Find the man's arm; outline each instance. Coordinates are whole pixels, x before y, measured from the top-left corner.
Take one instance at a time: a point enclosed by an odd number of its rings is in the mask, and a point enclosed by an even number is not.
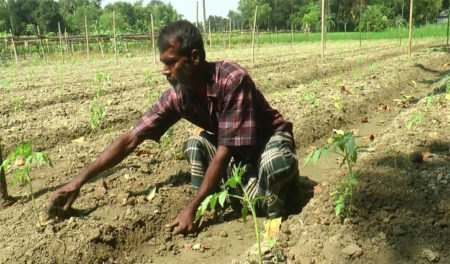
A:
[[[61,207],[63,211],[67,211],[71,206],[77,197],[82,186],[90,179],[102,172],[114,166],[119,163],[133,151],[142,141],[131,131],[130,131],[122,135],[105,150],[102,154],[98,156],[96,160],[83,170],[68,183],[54,192],[48,213],[51,218]]]
[[[224,173],[228,165],[231,158],[231,154],[229,148],[225,146],[219,146],[215,155],[209,165],[207,169],[202,183],[195,197],[177,217],[177,218],[165,227],[176,227],[174,231],[175,234],[182,233],[188,233],[193,231],[197,227],[193,224],[195,217],[195,213],[198,207],[203,200],[219,185],[221,177]]]

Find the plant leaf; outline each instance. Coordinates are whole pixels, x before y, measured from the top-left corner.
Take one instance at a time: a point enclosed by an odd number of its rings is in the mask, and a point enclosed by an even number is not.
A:
[[[152,188],[149,192],[149,193],[146,197],[147,200],[150,201],[156,196],[156,187]]]
[[[305,158],[304,165],[302,166],[306,167],[309,163],[314,153],[315,152],[310,152],[312,153],[309,153],[307,157]]]
[[[321,149],[319,147],[314,153],[313,159],[313,163],[316,164],[319,158],[321,153]]]
[[[225,190],[221,192],[218,197],[219,201],[219,203],[223,208],[224,206],[224,205],[228,192]]]
[[[215,210],[215,207],[217,202],[217,198],[218,198],[217,194],[213,194],[215,195],[212,195],[210,200],[209,203],[211,210]]]
[[[335,215],[338,216],[342,213],[341,212],[345,205],[343,204],[345,203],[339,203],[341,204],[337,204],[335,208]]]

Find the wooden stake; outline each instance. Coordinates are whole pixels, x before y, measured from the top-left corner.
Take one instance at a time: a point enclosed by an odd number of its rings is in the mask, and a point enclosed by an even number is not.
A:
[[[447,47],[449,44],[449,35],[450,19],[450,5],[448,11],[448,16],[447,31]]]
[[[198,29],[198,1],[196,1],[196,20],[195,25]]]
[[[85,14],[85,29],[86,43],[86,47],[88,59],[88,61],[90,60],[90,56],[89,41],[89,36],[87,22],[87,18]]]
[[[412,29],[413,23],[413,0],[410,0],[410,13],[409,30],[409,49],[408,53],[409,57],[411,57],[412,49],[412,41],[413,27]]]
[[[358,28],[359,26],[359,45],[361,49],[362,43],[362,33],[361,22],[362,14],[363,0],[361,0],[360,3],[360,10]]]
[[[321,47],[322,49],[321,54],[321,58],[322,62],[324,61],[324,57],[325,41],[325,0],[322,0],[322,13],[321,30],[322,30],[321,35]]]
[[[210,20],[208,20],[209,35],[210,48],[212,51],[212,36],[211,31]]]
[[[39,26],[37,26],[37,34],[40,41],[39,42],[40,45],[39,46],[42,53],[42,55],[44,59],[44,60],[47,64],[47,62],[45,54],[43,45],[41,35],[40,37],[40,33]]]
[[[12,30],[10,29],[11,36],[11,40],[13,45],[13,47],[15,58],[15,62],[18,63],[18,56],[16,47],[13,34]]]
[[[206,13],[205,0],[203,0],[203,25],[204,35],[206,35]]]
[[[60,52],[62,63],[64,63],[63,47],[62,46],[62,35],[60,26],[60,22],[58,22],[58,32],[59,42],[60,48]]]
[[[229,27],[228,42],[228,49],[231,50],[231,42],[232,26],[232,22],[230,18],[229,23]]]
[[[115,11],[113,11],[113,33],[114,45],[115,59],[117,63],[117,43],[116,30],[116,26]]]
[[[154,61],[155,65],[157,61],[156,58],[156,53],[155,44],[154,29],[154,25],[153,16],[151,13],[151,30],[152,46]]]
[[[257,17],[257,14],[258,6],[256,6],[255,11],[254,22],[253,26],[252,41],[252,62],[254,62],[254,49],[255,33]]]
[[[97,22],[98,24],[97,20],[94,25],[96,33],[96,37],[100,51],[101,51],[102,58],[104,58],[104,54],[103,49],[101,42],[99,38],[99,33],[97,27]]]
[[[291,50],[293,48],[294,38],[294,28],[292,23],[291,25]]]

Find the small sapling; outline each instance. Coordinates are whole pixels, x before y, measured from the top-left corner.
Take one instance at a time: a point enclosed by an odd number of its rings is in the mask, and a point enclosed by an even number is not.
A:
[[[328,139],[328,146],[317,149],[309,154],[305,159],[304,166],[308,165],[312,159],[315,165],[321,156],[326,156],[329,151],[336,154],[342,158],[340,166],[346,165],[349,174],[344,178],[335,186],[335,190],[331,194],[334,199],[335,211],[336,216],[340,216],[344,209],[348,215],[353,211],[353,201],[354,189],[358,182],[357,179],[358,172],[353,170],[353,168],[357,161],[358,156],[358,152],[363,152],[367,148],[364,146],[357,146],[353,132],[345,132],[341,130],[334,130],[334,136]]]
[[[252,219],[254,224],[254,229],[257,243],[258,247],[258,262],[261,264],[262,262],[261,242],[260,238],[260,234],[257,222],[256,215],[255,205],[257,201],[267,199],[267,197],[256,197],[251,200],[246,191],[242,182],[242,177],[245,172],[239,165],[234,172],[233,177],[227,180],[227,181],[222,187],[222,191],[217,193],[212,194],[206,197],[203,201],[198,208],[196,213],[195,222],[197,222],[208,208],[209,207],[213,212],[215,209],[218,202],[223,208],[227,197],[235,198],[241,201],[242,207],[241,214],[243,220],[245,223],[249,208],[252,215]],[[229,188],[234,189],[238,188],[243,192],[243,196],[236,195],[229,192]]]
[[[32,151],[33,142],[29,142],[24,144],[19,145],[15,151],[13,152],[2,162],[1,167],[4,171],[8,172],[14,176],[12,182],[14,186],[17,182],[21,182],[23,184],[28,184],[29,189],[29,193],[27,195],[31,197],[32,201],[33,210],[38,220],[38,223],[41,224],[38,213],[36,203],[32,186],[32,180],[30,176],[32,169],[32,164],[34,163],[39,166],[43,164],[46,164],[51,167],[53,166],[50,158],[47,153],[43,152],[36,152]]]

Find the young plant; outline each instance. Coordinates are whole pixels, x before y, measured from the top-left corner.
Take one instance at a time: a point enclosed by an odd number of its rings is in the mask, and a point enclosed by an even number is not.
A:
[[[235,171],[232,178],[228,179],[226,183],[222,187],[222,191],[217,193],[212,194],[207,196],[198,208],[196,213],[195,222],[197,222],[204,214],[208,207],[213,211],[214,211],[218,201],[223,208],[227,197],[234,198],[240,200],[243,206],[241,212],[242,218],[245,224],[249,208],[252,215],[252,219],[254,224],[254,228],[256,239],[258,246],[258,262],[261,264],[262,262],[261,242],[260,238],[260,234],[257,222],[256,215],[255,205],[257,201],[267,199],[267,197],[257,197],[250,199],[246,191],[242,182],[242,177],[245,172],[239,165]],[[243,197],[229,192],[230,187],[232,189],[238,189],[243,193]]]
[[[340,166],[346,165],[348,172],[347,177],[342,179],[335,187],[335,191],[331,194],[334,200],[335,210],[336,216],[339,216],[345,209],[348,216],[353,210],[353,201],[354,189],[357,184],[357,178],[358,172],[353,170],[353,168],[357,161],[358,153],[365,151],[366,147],[364,146],[356,146],[355,137],[352,132],[345,132],[341,130],[333,130],[336,136],[328,139],[328,146],[317,149],[309,154],[305,159],[304,166],[308,165],[312,159],[315,165],[321,156],[326,156],[329,151],[336,154],[342,158]]]
[[[172,141],[173,135],[173,127],[170,127],[164,134],[161,138],[161,144],[163,148],[167,148]]]
[[[413,116],[412,116],[407,124],[407,129],[410,130],[411,130],[413,125],[416,124],[417,124],[417,125],[422,123],[423,121],[423,113],[421,112],[417,114]]]
[[[32,168],[32,164],[34,163],[39,166],[43,164],[46,164],[51,167],[53,166],[50,158],[47,153],[41,152],[36,152],[32,151],[33,142],[29,142],[24,144],[19,145],[16,150],[9,155],[8,158],[3,161],[0,168],[7,172],[11,169],[10,173],[14,175],[12,182],[14,186],[17,182],[21,182],[23,184],[28,184],[29,190],[28,196],[31,196],[33,209],[40,225],[40,221],[37,209],[36,202],[34,198],[34,194],[32,186],[32,181],[30,175]]]
[[[11,100],[12,103],[15,111],[17,111],[21,109],[23,105],[23,101],[21,96],[18,95],[18,96],[13,97]]]
[[[151,73],[149,69],[148,69],[144,71],[145,78],[145,82],[148,86],[149,85],[153,83],[153,79]]]
[[[105,108],[102,104],[98,102],[98,98],[94,97],[90,102],[89,108],[90,114],[91,133],[92,132],[97,131],[99,127],[104,121],[106,114]]]
[[[406,154],[400,151],[398,151],[394,149],[389,149],[385,154],[393,158],[394,162],[394,169],[397,170],[397,164],[399,159],[404,160],[404,161],[409,163],[411,162],[409,156]]]

